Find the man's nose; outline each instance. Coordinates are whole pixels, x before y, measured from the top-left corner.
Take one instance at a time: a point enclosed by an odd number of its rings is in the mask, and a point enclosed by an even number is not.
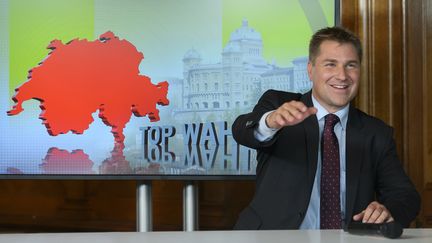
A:
[[[347,72],[344,66],[339,66],[336,71],[337,71],[336,77],[340,80],[346,80],[347,74]]]

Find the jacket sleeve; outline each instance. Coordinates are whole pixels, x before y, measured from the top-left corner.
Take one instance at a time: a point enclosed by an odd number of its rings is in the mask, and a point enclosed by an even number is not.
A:
[[[254,130],[258,127],[260,119],[266,112],[271,111],[276,109],[285,102],[296,99],[300,99],[301,94],[297,94],[278,91],[272,90],[268,90],[263,94],[254,108],[252,112],[245,114],[239,116],[234,122],[232,126],[232,132],[233,136],[237,143],[248,147],[257,149],[258,148],[267,147],[274,143],[277,136],[277,133],[274,138],[270,140],[265,142],[261,142],[256,139],[254,135]]]

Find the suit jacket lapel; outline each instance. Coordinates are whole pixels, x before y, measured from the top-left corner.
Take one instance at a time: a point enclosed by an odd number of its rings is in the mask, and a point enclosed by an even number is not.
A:
[[[357,192],[361,166],[362,166],[363,158],[362,158],[365,145],[363,126],[359,112],[351,105],[350,107],[347,124],[346,139],[346,214],[347,224],[351,220],[353,215],[354,203],[356,199]]]
[[[316,116],[317,115],[313,115],[304,120],[303,125],[305,131],[306,137],[307,152],[308,172],[308,181],[310,184],[310,190],[312,187],[316,171],[317,166],[318,154],[319,132],[318,122]],[[306,106],[311,107],[313,106],[311,95],[311,91],[301,97],[301,100]]]

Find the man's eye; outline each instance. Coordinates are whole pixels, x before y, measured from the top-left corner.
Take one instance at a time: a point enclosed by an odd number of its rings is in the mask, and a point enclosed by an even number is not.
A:
[[[356,68],[359,66],[357,64],[353,63],[349,64],[346,66],[349,68]]]
[[[333,67],[336,65],[333,63],[326,63],[325,66],[328,67]]]

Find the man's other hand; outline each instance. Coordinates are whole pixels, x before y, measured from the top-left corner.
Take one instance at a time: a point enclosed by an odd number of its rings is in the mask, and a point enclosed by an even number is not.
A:
[[[367,208],[360,213],[353,216],[353,220],[356,221],[360,221],[360,220],[364,223],[385,223],[394,221],[394,220],[389,211],[385,206],[381,204],[376,201],[374,201],[369,204]]]

